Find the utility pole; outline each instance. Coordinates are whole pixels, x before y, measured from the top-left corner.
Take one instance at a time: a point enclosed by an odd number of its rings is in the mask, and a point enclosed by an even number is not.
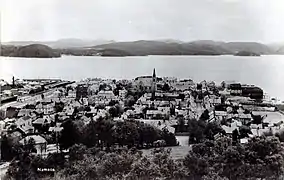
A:
[[[1,152],[2,145],[1,147],[2,143],[1,145],[2,141],[2,130],[1,128],[0,137],[0,163],[2,159],[2,150]]]
[[[1,145],[3,145],[1,144],[2,143],[2,129],[0,129],[0,163],[2,159],[2,151],[1,151],[2,146]],[[2,98],[2,96],[0,96],[0,108],[1,108],[2,105],[1,103],[2,102],[2,99],[1,98]],[[1,93],[1,85],[0,85],[0,93]],[[0,113],[3,113],[1,112],[1,109],[0,109]],[[0,51],[1,51],[1,48],[0,48]],[[1,115],[1,114],[0,115]]]

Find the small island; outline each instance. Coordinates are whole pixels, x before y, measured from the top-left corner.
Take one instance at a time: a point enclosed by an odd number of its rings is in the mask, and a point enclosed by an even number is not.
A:
[[[254,52],[246,51],[240,51],[235,54],[233,55],[238,56],[260,56],[262,55]]]

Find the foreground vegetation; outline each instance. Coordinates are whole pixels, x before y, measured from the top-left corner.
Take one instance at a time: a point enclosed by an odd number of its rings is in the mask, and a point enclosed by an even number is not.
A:
[[[215,123],[211,122],[207,122],[208,116],[208,111],[204,112],[199,120],[191,120],[186,130],[189,131],[189,144],[191,144],[191,148],[187,148],[188,151],[186,156],[172,157],[171,150],[162,148],[152,149],[151,154],[143,154],[140,149],[151,148],[162,146],[177,146],[177,141],[174,134],[165,129],[161,130],[147,124],[132,120],[122,121],[114,121],[112,117],[115,114],[119,113],[119,109],[114,106],[112,116],[107,116],[85,124],[83,120],[76,116],[65,121],[62,125],[63,129],[58,138],[60,149],[59,153],[51,154],[46,158],[32,153],[34,148],[34,142],[31,140],[24,146],[17,144],[18,140],[14,137],[4,137],[2,141],[2,154],[5,159],[11,163],[5,178],[6,180],[13,179],[60,179],[64,180],[91,179],[123,179],[127,180],[144,179],[162,179],[225,180],[230,180],[241,179],[248,180],[261,179],[281,179],[284,169],[284,146],[280,143],[283,142],[284,133],[273,134],[266,134],[260,137],[255,137],[249,140],[248,144],[240,144],[238,138],[246,137],[249,132],[245,131],[241,128],[239,133],[235,134],[231,137],[227,137],[226,133]],[[49,143],[56,143],[54,134],[47,136]],[[56,172],[41,172],[38,168],[52,168]],[[179,119],[179,129],[184,129],[183,119]],[[64,153],[64,150],[69,150],[69,153]]]
[[[283,147],[278,139],[272,136],[268,137],[263,136],[251,139],[248,144],[242,144],[232,145],[231,138],[223,137],[215,141],[206,141],[202,143],[194,145],[185,158],[176,160],[172,159],[170,150],[161,149],[154,149],[151,156],[142,156],[142,152],[133,148],[129,149],[125,148],[112,148],[108,152],[96,147],[88,148],[82,144],[71,146],[69,154],[69,158],[65,159],[62,153],[50,155],[48,158],[44,159],[26,152],[19,155],[19,159],[12,162],[5,178],[6,179],[64,179],[68,180],[87,179],[130,179],[189,179],[202,180],[216,179],[220,180],[235,179],[279,179],[283,173],[284,155]],[[54,168],[57,172],[40,173],[36,170],[42,167],[49,167]]]

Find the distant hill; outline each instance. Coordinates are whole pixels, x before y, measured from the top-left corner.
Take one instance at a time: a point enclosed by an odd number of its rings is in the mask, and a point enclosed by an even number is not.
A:
[[[226,42],[220,41],[206,40],[198,40],[196,41],[191,41],[190,43],[196,44],[200,44],[215,45],[220,45],[218,46],[226,44]]]
[[[246,51],[239,51],[241,52],[237,52],[237,53],[233,55],[238,56],[260,56],[260,54],[252,52]]]
[[[106,56],[111,57],[111,56],[115,57],[119,57],[120,55],[120,57],[127,56],[134,56],[130,53],[122,50],[112,49],[102,49],[104,50],[100,50],[98,53],[101,55],[99,56]]]
[[[193,41],[189,43],[197,47],[201,48],[205,46],[210,47],[210,48],[215,50],[216,51],[217,51],[222,54],[233,54],[234,51],[233,51],[226,47],[226,43],[224,42],[219,41],[205,40],[201,40],[197,41]]]
[[[5,42],[1,43],[4,45],[23,46],[34,44],[41,44],[46,45],[52,48],[71,48],[86,47],[99,45],[104,44],[113,43],[114,41],[105,40],[101,39],[95,40],[85,40],[73,38],[69,38],[71,39],[60,39],[56,41],[17,41]]]
[[[182,44],[186,42],[182,41],[173,39],[156,39],[158,40],[153,40],[155,41],[162,42],[171,43],[175,43]]]
[[[198,41],[194,41],[190,43],[201,44],[206,44],[214,46],[218,46],[222,48],[230,54],[234,54],[238,52],[245,51],[251,52],[259,54],[272,54],[276,52],[273,49],[267,45],[255,42],[225,42],[219,41],[205,40],[202,40]]]
[[[209,45],[197,45],[190,43],[185,43],[181,44],[177,43],[170,43],[158,41],[148,41],[140,40],[142,41],[126,42],[119,42],[102,45],[92,47],[94,48],[105,49],[115,49],[127,52],[130,54],[142,56],[147,55],[219,55],[223,54],[223,49]]]
[[[41,44],[46,45],[56,50],[58,53],[63,54],[79,56],[94,56],[98,55],[105,56],[135,56],[158,55],[234,55],[239,52],[249,52],[262,55],[267,54],[276,54],[282,52],[284,53],[284,47],[278,51],[274,47],[259,43],[255,42],[227,42],[207,40],[201,40],[189,42],[185,42],[177,40],[172,39],[150,40],[144,40],[128,42],[117,42],[105,40],[94,40],[68,39],[62,39],[60,40],[51,42],[41,42]],[[10,54],[16,46],[22,46],[34,42],[30,41],[31,42],[13,42],[5,43],[8,48],[5,51],[6,54]]]
[[[56,41],[52,43],[51,47],[56,48],[71,48],[86,47],[99,45],[103,44],[114,43],[114,41],[104,40],[89,40],[73,39],[63,39]]]
[[[1,45],[0,56],[11,56],[17,49],[17,47],[16,46],[8,45]]]
[[[234,54],[241,51],[246,51],[258,54],[271,54],[275,53],[274,51],[264,44],[252,42],[219,42],[208,40],[193,41],[186,43],[170,41],[143,41],[126,42],[119,42],[99,45],[92,48],[97,48],[116,49],[125,51],[135,55],[215,55]]]
[[[246,51],[253,52],[259,54],[271,54],[275,53],[271,48],[266,45],[260,43],[254,42],[228,42],[230,43],[226,43],[222,46],[224,47],[235,53],[242,51]]]
[[[277,53],[280,54],[284,54],[284,45],[280,47],[279,48],[278,50],[277,48]]]
[[[68,48],[66,49],[57,49],[58,52],[60,52],[60,54],[76,56],[118,56],[116,57],[125,56],[134,56],[130,53],[122,50],[116,49],[104,49],[86,48]]]
[[[20,46],[1,46],[1,56],[20,57],[39,58],[48,58],[59,57],[61,56],[60,53],[53,49],[45,45],[39,44],[30,44],[32,45]]]

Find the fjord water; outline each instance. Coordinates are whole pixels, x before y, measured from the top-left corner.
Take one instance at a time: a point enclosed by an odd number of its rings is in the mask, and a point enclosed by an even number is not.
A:
[[[158,76],[174,76],[180,78],[190,78],[195,81],[212,80],[218,83],[224,80],[234,80],[249,84],[254,84],[260,86],[270,95],[284,100],[284,56],[278,55],[268,55],[270,56],[252,57],[224,56],[155,56],[133,57],[100,57],[64,56],[60,58],[46,59],[22,58],[0,57],[0,78],[10,80],[12,76],[19,78],[58,78],[72,80],[79,80],[83,78],[94,77],[125,79],[132,79],[141,75],[151,75],[153,68],[156,68],[156,72]]]

